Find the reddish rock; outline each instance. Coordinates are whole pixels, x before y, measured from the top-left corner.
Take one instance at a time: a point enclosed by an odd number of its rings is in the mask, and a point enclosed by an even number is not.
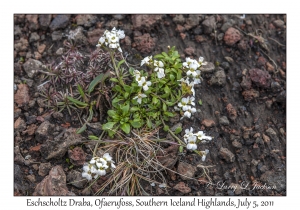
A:
[[[141,36],[135,37],[134,36],[134,41],[136,45],[137,50],[138,50],[142,53],[150,53],[154,48],[156,43],[156,39],[154,39],[150,36],[151,35],[147,33]]]
[[[238,48],[241,50],[245,51],[249,49],[248,48],[249,46],[247,41],[243,39],[238,43]]]
[[[271,78],[270,74],[266,71],[258,69],[252,69],[250,70],[249,71],[250,77],[253,82],[259,87],[267,88],[270,87],[271,80],[270,80]]]
[[[38,52],[34,52],[34,58],[37,60],[41,59],[42,55]]]
[[[184,50],[184,51],[188,56],[192,56],[195,52],[195,49],[193,47],[189,47]]]
[[[44,44],[40,44],[42,45],[38,45],[37,49],[38,47],[38,51],[41,55],[43,53],[46,47],[46,45]]]
[[[180,33],[180,36],[182,40],[184,40],[186,36],[186,34],[184,33]]]
[[[267,70],[270,72],[274,72],[275,68],[273,65],[268,62],[267,61],[266,66]]]
[[[264,66],[265,65],[267,61],[266,60],[263,56],[260,56],[257,61],[257,64],[260,66]]]
[[[74,196],[75,194],[71,192],[69,192],[67,187],[66,184],[66,176],[63,170],[62,166],[58,165],[58,166],[53,167],[49,173],[49,175],[47,176],[37,185],[33,194],[33,196]]]
[[[14,123],[14,127],[15,131],[22,131],[26,128],[26,124],[24,120],[23,119],[19,117]]]
[[[191,192],[191,188],[189,188],[184,182],[180,182],[174,186],[173,189],[177,190],[185,194],[190,193]]]
[[[226,109],[229,115],[229,118],[234,121],[236,119],[237,115],[236,109],[229,103],[226,107]]]
[[[140,28],[145,27],[149,28],[153,26],[156,23],[162,19],[162,15],[154,15],[142,14],[138,14],[136,15],[132,15],[132,20],[133,28],[137,29]]]
[[[243,95],[245,100],[248,101],[250,101],[254,99],[255,98],[259,97],[259,92],[253,89],[249,89],[251,90],[244,90],[246,91],[242,92],[242,96]]]
[[[233,153],[229,150],[226,148],[221,147],[220,151],[219,152],[219,156],[223,159],[225,159],[225,161],[231,163],[235,161],[235,157]]]
[[[15,40],[14,49],[18,52],[23,51],[27,51],[27,49],[29,45],[28,39],[26,39],[22,37],[22,38],[19,39],[21,40]]]
[[[188,30],[200,24],[198,23],[202,20],[201,15],[194,15],[190,14],[188,18],[186,20],[186,24],[184,26],[186,30]]]
[[[237,42],[240,40],[241,40],[241,33],[236,29],[232,27],[230,27],[225,33],[224,37],[224,41],[227,45],[232,46]]]
[[[49,172],[51,168],[51,163],[47,162],[48,163],[42,163],[40,164],[38,174],[41,176],[46,176]]]
[[[22,106],[28,103],[30,98],[29,95],[29,89],[27,85],[28,84],[20,84],[19,83],[17,92],[14,96],[14,101],[19,105],[17,106]]]
[[[203,125],[208,128],[215,126],[215,124],[214,120],[210,119],[205,119],[200,123]]]
[[[251,79],[247,76],[243,76],[242,82],[240,84],[243,89],[246,90],[250,89],[252,85]]]
[[[200,35],[196,35],[195,38],[196,42],[200,43],[206,41],[206,38],[204,36]]]
[[[29,29],[32,30],[37,30],[39,28],[38,19],[38,15],[36,14],[28,14],[30,15],[26,15],[26,18],[29,24],[28,25]]]
[[[36,152],[40,151],[41,145],[40,144],[36,146],[30,148],[30,152]]]
[[[188,178],[193,178],[195,174],[196,170],[196,167],[193,166],[189,164],[184,162],[180,162],[178,165],[177,171],[180,175],[181,179],[186,180],[190,179]]]
[[[76,147],[72,150],[68,150],[68,153],[71,163],[77,166],[79,166],[83,165],[86,161],[85,162],[86,158],[86,155],[82,148],[80,147]]]
[[[131,46],[132,43],[130,37],[129,36],[125,36],[125,37],[124,41],[126,46]]]
[[[34,134],[37,128],[37,125],[36,124],[33,124],[29,125],[25,131],[23,133],[25,134],[26,133],[31,136],[32,135]]]
[[[106,29],[95,29],[91,31],[88,31],[87,35],[88,39],[88,42],[93,45],[99,44],[98,43],[98,42],[101,36],[104,34],[105,30]]]
[[[89,14],[80,14],[75,17],[75,18],[77,25],[82,25],[86,27],[90,27],[94,25],[97,21],[98,20],[97,16]]]
[[[273,20],[273,24],[278,28],[283,28],[285,23],[283,23],[285,22],[279,19],[274,21]]]
[[[185,30],[185,29],[182,25],[178,24],[177,25],[175,30],[179,32],[184,32]]]
[[[49,122],[50,121],[46,121],[42,123],[37,129],[35,133],[35,137],[36,141],[42,143],[46,140],[48,139],[49,135],[50,134],[52,133],[54,129],[54,125]]]
[[[285,72],[281,69],[279,69],[279,74],[280,72],[281,77],[285,79],[286,77],[286,76]]]

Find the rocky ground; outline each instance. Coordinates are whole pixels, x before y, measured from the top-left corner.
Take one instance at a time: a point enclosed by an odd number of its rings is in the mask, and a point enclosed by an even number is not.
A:
[[[187,57],[197,58],[202,55],[209,64],[202,69],[203,82],[196,88],[196,101],[202,100],[202,105],[197,104],[198,113],[192,118],[183,120],[183,129],[193,127],[203,130],[214,139],[209,144],[199,145],[201,151],[207,148],[211,151],[204,162],[194,153],[187,151],[182,155],[175,155],[175,161],[170,166],[173,170],[199,181],[189,179],[174,173],[165,173],[169,189],[147,186],[152,195],[207,195],[212,196],[243,195],[286,195],[286,15],[280,15],[218,15],[143,15],[53,15],[49,14],[35,15],[20,15],[14,15],[14,169],[14,195],[92,195],[97,189],[97,184],[89,190],[87,182],[81,181],[82,164],[92,158],[86,138],[73,132],[78,128],[74,117],[65,112],[60,113],[52,112],[41,104],[42,99],[36,87],[41,84],[42,74],[37,72],[43,65],[51,63],[63,53],[63,42],[70,33],[75,34],[76,41],[81,44],[86,52],[92,51],[105,30],[114,27],[124,30],[126,36],[121,43],[124,54],[131,63],[138,64],[142,58],[168,50],[166,46],[176,46],[183,60]],[[199,165],[209,166],[210,186]],[[95,126],[101,124],[98,119],[94,119]]]

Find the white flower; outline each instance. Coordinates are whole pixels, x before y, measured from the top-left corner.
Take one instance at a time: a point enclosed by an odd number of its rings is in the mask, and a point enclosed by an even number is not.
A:
[[[108,167],[105,162],[105,165],[102,161],[102,164],[101,162],[97,162],[96,164],[98,168],[96,172],[98,175],[102,176],[106,174],[106,170]]]
[[[200,56],[199,58],[199,62],[197,62],[201,65],[199,66],[206,65],[207,65],[207,62],[203,62],[204,60],[204,58]]]
[[[141,66],[146,63],[148,66],[152,61],[152,56],[148,56],[144,58],[141,62]]]
[[[188,105],[189,99],[187,98],[183,98],[182,97],[181,102],[178,103],[178,107],[182,108],[184,111],[186,110]]]
[[[90,164],[95,164],[98,160],[99,162],[99,157],[94,157],[90,160]]]
[[[125,38],[125,35],[123,30],[118,30],[117,34],[119,38],[120,39],[121,39]]]
[[[140,93],[138,95],[133,98],[133,99],[137,99],[137,101],[140,105],[142,101],[142,98],[148,97],[144,94]]]
[[[193,97],[188,96],[187,98],[188,100],[188,104],[194,106],[195,106],[195,102],[193,101],[196,99],[192,96]]]
[[[201,151],[202,155],[202,161],[204,162],[206,158],[206,156],[209,152],[208,148],[207,150],[206,148],[205,151]]]
[[[144,91],[147,91],[149,89],[148,86],[151,86],[152,83],[150,81],[146,81],[145,77],[141,77],[139,81],[138,82],[138,86],[143,87]]]
[[[194,76],[194,82],[193,80],[194,84],[200,84],[201,82],[201,71],[200,70],[196,70],[197,75],[196,76],[195,78]]]
[[[190,140],[187,145],[187,149],[192,150],[196,150],[197,148],[196,141]]]
[[[84,172],[88,172],[90,169],[89,164],[85,163],[83,166],[83,170]]]
[[[192,106],[188,106],[187,105],[186,110],[182,110],[186,112],[183,113],[185,114],[183,115],[187,117],[190,118],[192,114],[196,112],[196,109],[191,107]]]
[[[186,58],[186,62],[183,63],[183,67],[187,68],[188,66],[189,68],[190,62],[191,64],[194,60],[188,57]]]
[[[161,79],[159,78],[164,78],[165,76],[164,69],[163,68],[159,68],[158,72],[157,73],[158,78]]]
[[[191,126],[190,130],[188,129],[185,130],[184,140],[187,144],[189,141],[196,141],[196,138],[193,132],[193,128]]]
[[[212,138],[211,136],[205,136],[204,132],[202,131],[198,131],[195,135],[198,139],[202,141],[203,140],[209,140],[209,141],[213,139]],[[203,141],[204,142],[206,141]]]
[[[84,172],[86,171],[82,172],[82,177],[86,178],[88,181],[92,180],[92,177],[91,172]]]
[[[154,69],[159,68],[163,68],[164,66],[163,62],[161,61],[154,60],[154,65],[156,68]],[[155,71],[157,71],[156,69]]]
[[[138,70],[134,70],[133,73],[136,80],[137,82],[141,76],[141,74]]]
[[[115,169],[116,167],[113,162],[109,163],[111,164],[111,168]]]
[[[101,176],[102,176],[106,175],[106,170],[104,169],[98,169],[97,172],[98,175]]]
[[[111,162],[112,161],[112,157],[108,154],[110,153],[105,153],[103,156],[103,157],[106,161]]]

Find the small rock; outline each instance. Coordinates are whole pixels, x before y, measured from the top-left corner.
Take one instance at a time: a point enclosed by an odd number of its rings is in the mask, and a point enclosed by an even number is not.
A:
[[[271,80],[270,82],[271,77],[269,73],[266,71],[265,71],[258,69],[253,69],[249,70],[250,77],[252,81],[253,82],[259,87],[267,88],[270,87]]]
[[[86,161],[85,162],[86,158],[86,155],[82,148],[80,147],[76,147],[72,150],[68,150],[68,153],[71,163],[75,165],[76,166],[82,166]]]
[[[68,173],[66,178],[68,183],[69,183],[74,186],[78,188],[83,189],[87,183],[87,180],[82,177],[82,173],[78,172],[80,171],[73,170]]]
[[[18,87],[18,89],[15,95],[14,96],[14,100],[18,105],[20,107],[26,105],[28,103],[29,103],[30,98],[29,95],[29,89],[27,84],[19,84]]]
[[[38,173],[40,176],[44,176],[48,175],[49,172],[52,166],[51,167],[51,163],[47,162],[48,163],[42,163],[40,164]]]
[[[175,31],[182,32],[184,32],[186,30],[182,25],[178,24],[177,25]]]
[[[129,36],[125,36],[125,37],[124,41],[126,46],[131,46],[132,42],[131,43],[131,38]]]
[[[24,130],[25,130],[26,126],[26,125],[25,121],[21,118],[19,117],[14,123],[14,128],[15,132],[20,132]]]
[[[105,30],[106,29],[95,29],[91,31],[88,31],[87,36],[88,38],[88,42],[93,45],[96,45],[98,42],[100,37],[104,34]]]
[[[273,102],[273,100],[267,100],[266,102],[265,100],[266,107],[269,109],[271,109]]]
[[[251,79],[247,76],[243,76],[242,81],[240,84],[241,86],[244,90],[248,90],[251,89],[252,84]]]
[[[203,33],[203,31],[201,25],[198,25],[197,27],[193,29],[193,33],[196,35],[199,35]]]
[[[137,50],[138,50],[142,53],[150,53],[154,48],[156,43],[156,39],[155,39],[150,36],[151,35],[147,33],[143,35],[138,37],[134,37],[134,41],[136,45]]]
[[[278,102],[286,102],[286,91],[283,91],[281,92],[277,95],[276,100]]]
[[[58,41],[62,39],[62,32],[60,31],[53,31],[51,35],[53,41]]]
[[[240,40],[241,40],[241,36],[240,32],[236,29],[232,27],[231,27],[225,32],[224,39],[225,44],[230,45],[228,46],[233,46],[234,44]]]
[[[263,56],[260,56],[259,58],[258,56],[257,63],[260,67],[261,66],[266,66],[264,65],[268,62],[267,61]]]
[[[29,24],[28,23],[28,28],[31,30],[37,30],[39,28],[38,19],[38,15],[34,14],[31,15],[31,14],[27,15],[26,14],[26,18]]]
[[[46,30],[48,28],[52,18],[52,15],[50,14],[40,14],[39,16],[39,20],[40,28],[44,30]]]
[[[205,37],[201,35],[196,35],[195,38],[196,42],[200,43],[206,41],[207,41]]]
[[[205,20],[202,22],[202,24],[204,31],[205,34],[211,34],[213,31],[214,33],[214,31],[216,27],[216,23],[215,18],[214,16],[211,16],[209,17]]]
[[[40,40],[40,36],[35,32],[34,32],[30,34],[29,42],[34,42]]]
[[[41,55],[43,53],[46,47],[46,45],[44,44],[40,44],[42,45],[38,45],[38,51]]]
[[[279,19],[274,21],[273,20],[273,24],[278,28],[284,28],[284,23],[285,25],[284,21],[283,21]]]
[[[223,68],[219,67],[217,71],[215,73],[211,78],[209,81],[210,84],[213,85],[224,86],[226,83],[226,77],[225,72]]]
[[[54,125],[52,124],[48,121],[44,121],[38,128],[35,133],[35,138],[37,142],[42,143],[46,140],[47,140],[49,136],[54,130]]]
[[[263,134],[262,134],[264,142],[266,143],[270,143],[270,139],[267,135]]]
[[[22,33],[21,29],[19,25],[15,25],[14,28],[14,35],[17,36],[21,35]]]
[[[87,140],[84,137],[79,134],[75,133],[77,129],[73,128],[70,128],[65,131],[64,131],[52,140],[47,140],[41,147],[41,153],[43,157],[47,160],[54,158],[62,158],[68,150],[70,146],[76,145],[82,143]]]
[[[195,49],[193,47],[189,47],[184,50],[184,51],[188,56],[192,56],[195,52]]]
[[[275,68],[273,65],[268,62],[267,61],[266,66],[267,70],[270,72],[274,72]]]
[[[27,39],[22,37],[21,36],[20,40],[15,40],[14,49],[18,52],[23,51],[27,51],[28,49],[29,43]]]
[[[161,20],[162,20],[162,15],[155,15],[141,14],[137,14],[135,15],[131,15],[133,27],[135,29],[143,28],[144,27],[149,28],[154,27],[152,26]]]
[[[33,194],[33,196],[72,196],[76,195],[72,192],[69,192],[67,187],[66,184],[66,176],[63,170],[62,166],[59,165],[52,168],[48,176],[47,176],[37,185]]]
[[[242,192],[242,188],[239,184],[235,184],[233,183],[229,186],[234,189],[234,194],[236,195],[240,195]]]
[[[233,25],[232,21],[227,21],[222,25],[221,30],[224,32],[226,32],[229,28],[233,26]]]
[[[81,15],[77,15],[75,18],[77,25],[84,25],[82,26],[87,27],[89,28],[93,26],[98,20],[97,16],[89,14],[79,14]]]
[[[29,125],[25,131],[23,133],[25,134],[26,133],[30,136],[34,134],[37,128],[37,125],[36,124],[32,124],[30,125]]]
[[[186,30],[189,30],[194,27],[197,26],[202,19],[200,15],[194,15],[190,14],[188,18],[187,18],[185,22],[186,24],[184,26]]]
[[[203,125],[208,128],[215,126],[215,124],[214,120],[210,119],[205,119],[200,123]]]
[[[50,27],[51,31],[54,31],[58,29],[64,29],[69,23],[70,15],[62,15],[58,14],[52,21],[49,27]]]
[[[71,30],[69,33],[69,38],[73,39],[76,43],[78,43],[86,45],[88,44],[88,40],[86,36],[85,36],[83,32],[83,28],[80,26],[78,27],[74,30]]]
[[[36,116],[34,115],[27,116],[26,114],[26,122],[28,125],[32,124],[36,122]]]
[[[242,92],[243,97],[244,95],[244,100],[246,101],[250,101],[254,99],[254,98],[258,98],[259,96],[259,91],[253,90],[255,89],[249,89],[251,90],[246,90]]]
[[[124,14],[114,14],[116,15],[112,15],[114,19],[121,20],[122,20],[127,16]]]
[[[237,115],[236,109],[229,103],[226,107],[226,109],[229,115],[229,118],[233,121],[236,119]]]
[[[279,92],[281,89],[281,87],[279,83],[275,81],[274,80],[271,84],[271,88],[273,92]]]
[[[59,120],[63,118],[64,117],[63,113],[59,112],[53,112],[52,115],[53,118]]]
[[[180,182],[174,186],[173,189],[177,190],[183,193],[184,194],[190,193],[191,192],[191,188],[189,188],[184,182]]]
[[[197,169],[196,168],[196,167],[184,162],[179,162],[177,170],[178,174],[179,173],[182,180],[188,180],[189,178],[193,178]]]
[[[232,143],[233,147],[241,149],[242,148],[242,144],[236,140],[235,139]]]
[[[207,64],[206,65],[202,65],[200,68],[201,73],[212,73],[215,69],[215,65],[211,62],[207,62]]]
[[[29,58],[31,59],[29,59],[24,63],[23,67],[29,78],[34,78],[36,75],[39,69],[40,71],[42,67],[42,63],[40,61],[36,60]]]
[[[227,160],[225,161],[230,163],[231,161],[231,163],[235,161],[235,157],[233,153],[226,148],[221,147],[220,152],[219,150],[219,155],[221,158]]]
[[[182,14],[179,14],[175,15],[175,17],[173,19],[174,22],[178,24],[184,24],[185,23],[185,19],[183,15]]]
[[[59,48],[56,52],[57,55],[62,55],[64,52],[64,48]]]
[[[238,44],[238,48],[243,51],[247,51],[249,47],[248,41],[244,39],[243,39],[241,40],[240,40]]]
[[[81,194],[84,196],[88,196],[92,195],[92,191],[90,187],[87,187],[83,190],[82,190]]]
[[[222,125],[229,125],[229,121],[227,117],[226,116],[222,116],[221,118],[220,116],[219,123]]]
[[[34,52],[34,58],[38,60],[41,59],[42,55],[38,52]]]
[[[36,179],[34,175],[32,173],[31,175],[27,175],[26,177],[31,183],[35,183],[36,181]]]

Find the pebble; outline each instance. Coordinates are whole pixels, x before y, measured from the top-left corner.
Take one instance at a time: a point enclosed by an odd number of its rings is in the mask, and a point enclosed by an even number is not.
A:
[[[50,14],[40,14],[39,16],[39,20],[40,28],[44,30],[46,30],[48,28],[52,18],[52,15]]]
[[[137,37],[134,37],[134,42],[136,45],[136,49],[140,51],[142,53],[150,53],[154,48],[156,44],[156,39],[152,38],[149,33],[146,33],[141,36]]]
[[[91,31],[88,31],[87,34],[88,42],[93,45],[96,45],[98,42],[100,37],[104,34],[105,30],[106,29],[95,29]]]
[[[18,105],[19,106],[25,106],[23,105],[28,104],[30,99],[29,94],[29,89],[27,84],[19,84],[18,87],[18,89],[15,95],[14,96],[14,103],[15,101]]]
[[[83,189],[87,183],[88,181],[82,177],[82,173],[78,171],[74,170],[73,170],[68,173],[66,178],[67,182],[76,187],[80,189]]]
[[[236,140],[235,139],[232,143],[232,146],[236,148],[241,149],[243,146],[241,143]]]
[[[51,30],[52,31],[56,31],[58,29],[62,29],[66,27],[69,23],[70,15],[64,15],[64,14],[62,15],[58,14],[52,21],[49,26]]]
[[[210,84],[213,85],[224,86],[226,83],[226,77],[225,72],[223,68],[219,67],[217,71],[214,74],[209,81]]]
[[[286,91],[283,91],[281,92],[277,95],[276,100],[278,102],[286,102]]]
[[[25,130],[26,126],[26,125],[25,121],[21,118],[19,117],[14,123],[14,131],[17,132]]]
[[[51,35],[53,41],[58,41],[62,39],[62,32],[60,31],[53,31]]]
[[[54,131],[54,125],[52,124],[48,121],[44,121],[38,128],[35,133],[35,140],[40,143],[42,143],[48,139],[50,134]]]
[[[39,28],[38,19],[38,15],[34,14],[28,14],[30,15],[26,15],[26,18],[29,24],[28,23],[28,28],[33,31],[38,29]]]
[[[200,123],[203,125],[208,128],[215,126],[215,124],[214,120],[210,119],[205,119]]]
[[[122,20],[127,16],[124,14],[114,14],[116,15],[112,15],[114,19],[121,20]]]
[[[38,71],[39,70],[41,69],[43,64],[39,61],[34,59],[29,58],[31,59],[29,59],[24,63],[23,67],[29,78],[34,78],[36,75]]]
[[[193,178],[195,174],[196,170],[196,167],[190,164],[183,162],[179,162],[177,170],[178,174],[179,173],[182,180],[188,180],[189,178]]]
[[[48,163],[42,163],[40,164],[38,173],[40,176],[44,176],[48,175],[49,172],[52,166],[51,167],[51,163],[47,162]]]
[[[30,34],[29,42],[34,42],[40,40],[40,36],[35,32],[34,32]]]
[[[241,40],[242,35],[241,34],[238,30],[232,27],[230,27],[230,29],[229,27],[225,33],[224,38],[225,45],[226,44],[230,46],[232,46],[240,40]]]
[[[258,87],[269,88],[270,86],[271,80],[270,82],[271,77],[269,73],[266,71],[260,69],[254,68],[249,70],[250,77],[253,83],[255,83]]]
[[[153,27],[153,25],[162,20],[162,16],[164,16],[159,14],[154,15],[140,14],[134,14],[136,15],[131,15],[131,17],[134,30],[135,29],[143,28],[144,27],[149,28]]]
[[[62,55],[64,52],[64,48],[59,48],[56,52],[57,55]]]
[[[215,17],[212,15],[202,22],[202,26],[204,30],[204,33],[207,34],[212,34],[210,33],[214,32],[215,27],[216,29],[216,24]]]
[[[191,188],[187,186],[184,182],[180,182],[174,186],[173,189],[177,190],[183,193],[184,194],[190,193],[191,192]]]
[[[98,20],[97,16],[89,14],[80,14],[75,17],[76,23],[78,25],[84,25],[82,26],[87,27],[89,28],[93,26]]]
[[[221,158],[226,160],[226,162],[233,162],[235,161],[235,157],[233,153],[229,150],[227,148],[221,147],[220,152],[219,150],[219,155]]]
[[[179,15],[175,15],[174,19],[173,17],[173,22],[177,23],[178,24],[184,24],[185,22],[185,17],[181,14],[177,14]]]
[[[283,28],[285,23],[283,23],[285,22],[279,19],[274,21],[273,22],[273,23],[276,27],[281,28]]]
[[[219,123],[222,125],[229,125],[230,122],[229,121],[227,117],[226,116],[222,116],[221,118],[220,116]]]

